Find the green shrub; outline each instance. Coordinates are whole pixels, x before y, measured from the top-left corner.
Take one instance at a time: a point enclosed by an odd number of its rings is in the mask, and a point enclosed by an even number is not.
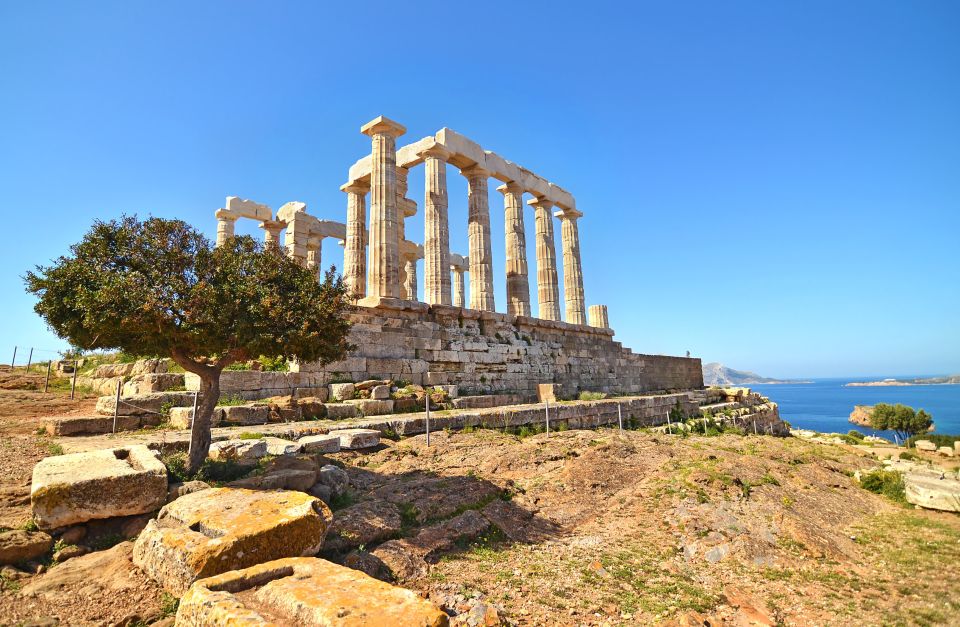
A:
[[[579,400],[584,401],[592,401],[605,399],[607,396],[605,393],[599,392],[582,391],[579,395]]]
[[[241,440],[256,440],[265,437],[264,433],[254,432],[243,432],[237,437]]]
[[[914,448],[916,440],[926,440],[934,443],[939,447],[943,446],[952,447],[955,441],[960,440],[960,435],[936,434],[922,434],[918,435],[915,435],[906,440],[904,444],[907,448]]]
[[[266,356],[261,355],[258,359],[263,371],[278,372],[285,372],[289,371],[289,364],[287,360],[281,356],[271,358]]]
[[[848,431],[847,435],[858,440],[863,440],[865,436],[864,434],[856,430],[852,430]]]
[[[905,486],[902,474],[895,471],[877,470],[862,475],[860,479],[860,485],[865,489],[874,493],[883,495],[900,504],[907,505],[905,494]]]
[[[899,454],[899,460],[912,461],[920,460],[922,458],[916,454],[909,451],[905,451],[900,453]]]
[[[217,405],[220,406],[238,406],[246,404],[248,401],[236,394],[228,394],[230,395],[223,396],[219,399]]]

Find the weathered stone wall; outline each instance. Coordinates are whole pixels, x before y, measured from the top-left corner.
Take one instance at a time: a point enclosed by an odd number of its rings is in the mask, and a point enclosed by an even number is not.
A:
[[[321,368],[315,364],[299,364],[300,372],[323,372],[332,380],[360,380],[370,378],[388,378],[426,385],[457,384],[461,395],[500,393],[518,394],[528,399],[536,399],[538,383],[559,383],[563,397],[571,397],[584,390],[628,394],[667,390],[687,390],[703,387],[700,359],[636,354],[613,340],[613,330],[454,307],[398,301],[398,307],[358,308],[351,316],[353,324],[350,341],[358,348],[346,359]]]

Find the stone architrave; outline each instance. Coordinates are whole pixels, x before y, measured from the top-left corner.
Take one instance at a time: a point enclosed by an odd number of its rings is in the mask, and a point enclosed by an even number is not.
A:
[[[504,196],[505,220],[505,240],[507,303],[507,314],[517,316],[531,316],[529,286],[522,198],[523,188],[518,183],[510,182],[497,188]]]
[[[215,212],[215,216],[217,220],[217,232],[216,247],[222,246],[228,238],[234,237],[235,231],[235,224],[238,216],[232,214],[224,209],[220,209]]]
[[[372,302],[383,298],[400,298],[399,216],[397,202],[396,157],[396,138],[406,132],[405,127],[382,116],[379,116],[361,128],[362,133],[372,138],[370,218],[369,239],[369,257],[367,295]]]
[[[447,184],[446,175],[446,161],[450,153],[439,145],[435,145],[422,154],[425,163],[424,236],[424,272],[425,300],[428,304],[451,305],[450,257]]]
[[[355,300],[362,298],[366,295],[366,258],[367,254],[366,209],[365,199],[370,187],[354,183],[345,185],[340,188],[348,195],[346,234],[344,253],[344,282]]]
[[[470,308],[482,311],[495,311],[494,297],[488,189],[487,182],[489,172],[480,166],[471,166],[460,171],[468,180],[468,227],[470,290]]]
[[[536,198],[527,202],[534,207],[535,212],[537,271],[538,315],[540,319],[560,321],[558,277],[556,263],[556,252],[551,209],[553,204],[544,198]]]
[[[555,214],[561,221],[562,248],[564,268],[564,287],[566,323],[585,325],[585,302],[577,220],[580,216],[579,212],[559,211]]]

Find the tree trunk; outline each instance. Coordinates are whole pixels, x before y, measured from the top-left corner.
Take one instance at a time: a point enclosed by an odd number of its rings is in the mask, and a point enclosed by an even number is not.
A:
[[[203,372],[197,373],[201,380],[197,410],[192,422],[190,446],[185,471],[190,475],[196,473],[207,458],[211,441],[211,421],[213,412],[217,405],[220,393],[219,388],[220,369],[208,368]]]

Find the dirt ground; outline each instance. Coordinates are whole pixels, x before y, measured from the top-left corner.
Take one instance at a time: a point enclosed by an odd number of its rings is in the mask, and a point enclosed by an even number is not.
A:
[[[348,452],[330,456],[350,477],[350,494],[334,507],[334,528],[328,534],[326,556],[341,561],[376,553],[388,542],[412,538],[474,510],[496,521],[496,528],[427,556],[427,570],[404,582],[454,612],[483,608],[482,620],[522,625],[771,624],[801,625],[960,624],[960,584],[951,576],[960,560],[960,516],[905,508],[859,488],[852,478],[854,470],[876,467],[876,459],[853,448],[758,436],[679,437],[648,432],[607,430],[564,431],[521,438],[489,430],[433,434],[429,449],[423,436],[386,442],[376,453]],[[0,624],[145,624],[169,619],[169,599],[129,562],[130,541],[89,554],[15,581],[0,579]],[[90,400],[68,402],[60,396],[4,388],[0,377],[0,527],[20,527],[29,518],[29,482],[33,463],[56,450],[57,441],[34,433],[42,414],[90,411]],[[384,509],[401,513],[397,524],[369,532],[361,544],[349,542],[351,525],[368,522]]]

